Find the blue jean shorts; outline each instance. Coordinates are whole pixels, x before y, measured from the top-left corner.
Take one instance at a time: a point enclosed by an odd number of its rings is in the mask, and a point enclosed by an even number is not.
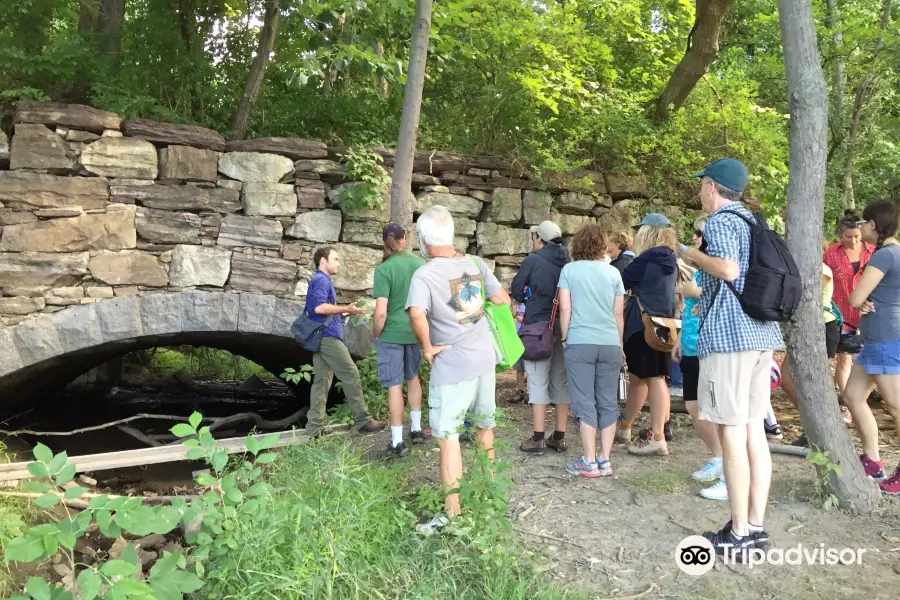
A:
[[[376,339],[376,354],[379,380],[383,387],[387,388],[402,385],[403,381],[413,379],[418,376],[418,371],[422,358],[421,348],[416,344],[398,344],[383,342]]]
[[[900,375],[900,339],[886,342],[878,342],[866,341],[856,360],[857,365],[864,367],[867,375]]]

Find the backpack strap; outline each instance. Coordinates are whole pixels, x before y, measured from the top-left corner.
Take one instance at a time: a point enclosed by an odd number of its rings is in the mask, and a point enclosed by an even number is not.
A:
[[[486,287],[479,263],[476,260],[474,256],[466,254],[466,255],[478,271],[481,282],[481,286],[483,297],[483,305],[487,303],[486,291]]]

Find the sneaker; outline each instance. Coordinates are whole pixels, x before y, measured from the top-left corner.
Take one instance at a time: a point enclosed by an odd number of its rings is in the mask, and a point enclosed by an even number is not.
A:
[[[846,406],[841,406],[841,415],[845,423],[849,425],[853,423],[853,419],[852,415],[849,410]]]
[[[779,440],[783,438],[782,432],[779,424],[775,423],[772,427],[764,423],[764,427],[766,436],[769,440]]]
[[[809,447],[808,440],[804,432],[800,436],[791,443],[791,446],[800,447]]]
[[[431,437],[430,432],[427,434],[423,431],[410,431],[410,439],[412,444],[420,444],[425,443],[427,439]]]
[[[745,551],[756,549],[756,538],[751,535],[744,536],[739,538],[733,532],[731,528],[731,521],[723,529],[718,532],[707,532],[703,533],[703,537],[707,539],[713,546],[717,555],[724,556],[727,552],[731,561],[738,563],[742,562]]]
[[[763,530],[756,532],[750,532],[750,536],[753,540],[755,548],[767,553],[769,546],[769,534]],[[725,525],[723,529],[725,529],[730,532],[732,527],[732,522],[730,519]]]
[[[638,440],[628,447],[628,452],[634,455],[645,456],[650,455],[667,456],[668,454],[667,442],[664,440],[659,441],[650,439],[652,440]]]
[[[430,535],[437,533],[450,523],[450,519],[442,513],[437,513],[434,517],[425,523],[418,524],[416,528],[417,533],[424,535]]]
[[[664,435],[665,441],[670,442],[672,441],[671,422],[667,421],[664,425]],[[639,439],[648,440],[652,440],[652,429],[646,428],[642,429],[639,435]]]
[[[631,428],[623,429],[617,426],[615,434],[615,441],[621,443],[629,444],[632,440],[632,432]]]
[[[692,477],[695,481],[702,482],[712,482],[720,478],[723,472],[722,460],[720,456],[718,459],[714,458],[709,459],[705,466],[699,470],[692,473]]]
[[[891,494],[900,494],[900,467],[898,467],[891,476],[891,477],[882,481],[879,481],[879,486],[884,493]]]
[[[601,477],[608,477],[613,475],[613,471],[609,460],[604,460],[602,461],[598,459],[597,463],[598,470]]]
[[[401,441],[400,443],[395,446],[390,441],[388,444],[388,452],[392,455],[398,457],[403,457],[407,455],[407,448],[405,442]]]
[[[375,433],[385,429],[387,423],[372,419],[366,424],[357,430],[361,435],[367,435]]]
[[[565,438],[557,439],[552,435],[546,439],[546,447],[553,450],[557,452],[565,452],[567,449],[567,444]]]
[[[865,454],[860,454],[860,460],[864,468],[866,474],[879,482],[885,479],[884,466],[883,462],[873,460]]]
[[[714,485],[700,490],[700,495],[705,498],[716,500],[728,500],[728,493],[724,478],[720,477]]]
[[[593,478],[602,476],[597,463],[595,462],[587,462],[582,455],[577,461],[573,462],[567,463],[566,470],[569,474],[575,475],[579,475],[584,477]]]
[[[527,453],[541,455],[545,452],[547,445],[546,440],[542,439],[539,441],[535,441],[532,437],[528,437],[520,446],[520,450]]]
[[[670,387],[669,388],[669,393],[670,397],[683,397],[683,388],[672,386]]]

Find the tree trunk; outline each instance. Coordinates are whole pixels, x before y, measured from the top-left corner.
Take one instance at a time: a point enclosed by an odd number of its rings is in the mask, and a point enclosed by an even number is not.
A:
[[[390,220],[406,228],[411,222],[407,201],[411,190],[411,181],[420,115],[431,24],[432,0],[416,0],[409,64],[397,147],[392,177]]]
[[[100,37],[100,49],[109,59],[112,65],[118,65],[121,53],[121,43],[126,4],[125,0],[100,0],[97,24],[97,31]]]
[[[734,0],[696,0],[696,13],[694,25],[688,37],[688,48],[685,54],[673,72],[666,87],[658,99],[654,117],[654,121],[661,122],[667,120],[672,111],[676,111],[682,106],[697,83],[705,73],[718,52],[719,44],[719,34],[728,10]]]
[[[812,445],[830,453],[827,460],[840,466],[843,475],[838,477],[821,469],[819,475],[828,477],[827,490],[835,496],[842,507],[868,512],[874,510],[880,498],[879,490],[865,474],[839,412],[837,400],[828,370],[821,367],[827,365],[821,287],[821,252],[826,174],[828,112],[828,88],[820,65],[811,0],[779,0],[778,5],[789,101],[790,123],[790,144],[787,216],[789,224],[788,244],[803,277],[803,298],[798,311],[788,326],[789,355],[798,393],[801,422]]]
[[[389,95],[389,83],[387,78],[382,74],[376,74],[375,78],[375,82],[378,92],[382,99],[387,99]],[[372,43],[374,55],[379,58],[383,58],[384,52],[384,45],[379,39]]]
[[[263,25],[260,35],[257,50],[248,75],[242,97],[235,115],[231,129],[232,139],[243,139],[248,128],[251,116],[263,82],[266,69],[274,46],[280,13],[278,0],[266,0],[266,8]]]
[[[81,35],[86,35],[94,30],[97,13],[96,0],[80,0],[79,13],[78,30]]]

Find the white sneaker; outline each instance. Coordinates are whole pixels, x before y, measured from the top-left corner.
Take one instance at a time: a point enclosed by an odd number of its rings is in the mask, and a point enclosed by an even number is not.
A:
[[[711,458],[704,467],[699,470],[692,473],[692,478],[699,482],[712,482],[720,478],[723,474],[722,459]]]
[[[450,523],[450,519],[442,513],[437,513],[432,519],[425,523],[420,524],[416,526],[417,533],[425,535],[431,535],[438,532]]]
[[[853,424],[853,419],[852,415],[849,410],[846,406],[841,406],[841,414],[844,421],[847,425]]]
[[[712,486],[700,490],[700,494],[703,498],[718,500],[728,500],[728,493],[724,478],[720,477],[718,481]]]
[[[683,388],[673,386],[669,388],[669,393],[670,397],[683,397]]]

